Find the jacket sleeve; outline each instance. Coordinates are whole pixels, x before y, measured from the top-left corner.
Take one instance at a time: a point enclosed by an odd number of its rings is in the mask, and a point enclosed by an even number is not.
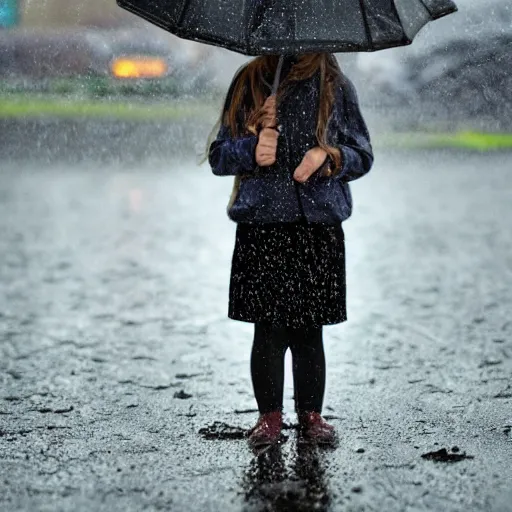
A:
[[[251,134],[239,137],[234,137],[229,126],[227,126],[222,123],[216,138],[211,144],[209,148],[208,158],[213,174],[220,176],[253,175],[257,170],[257,165],[255,155],[255,151],[259,136]],[[237,73],[234,78],[227,94],[223,110],[222,119],[230,104],[235,84],[238,78],[239,74]],[[237,121],[241,124],[240,116]]]
[[[255,151],[258,140],[257,135],[251,135],[243,137],[232,137],[229,127],[222,125],[218,133],[216,140],[211,143],[209,150],[209,161],[213,174],[220,176],[246,175],[255,174],[257,167],[255,156]]]
[[[373,164],[374,157],[368,130],[360,110],[356,91],[354,86],[349,79],[345,77],[342,84],[337,85],[333,112],[329,124],[329,143],[340,150],[342,162],[341,169],[334,169],[334,164],[331,160],[329,163],[334,171],[333,177],[342,181],[347,182],[357,179],[369,172]]]

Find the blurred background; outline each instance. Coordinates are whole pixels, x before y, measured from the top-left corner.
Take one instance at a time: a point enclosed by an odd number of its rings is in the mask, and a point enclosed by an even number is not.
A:
[[[0,143],[0,151],[9,158],[32,155],[32,143],[39,141],[38,147],[44,146],[48,156],[122,158],[129,146],[138,158],[166,158],[170,149],[188,155],[192,149],[197,153],[208,130],[216,119],[223,95],[234,73],[246,58],[232,52],[181,40],[120,9],[114,1],[0,0],[0,122],[5,135]],[[507,146],[512,144],[506,133],[510,131],[512,122],[512,9],[508,0],[458,0],[460,12],[427,25],[410,47],[363,54],[337,54],[342,67],[357,85],[364,111],[377,144],[405,146],[459,145],[472,147]],[[101,138],[63,146],[58,130],[51,122],[42,133],[39,127],[42,115],[48,122],[57,118],[66,121],[66,133],[70,125],[86,139],[100,132]],[[91,118],[104,127],[112,119],[118,137],[138,133],[125,147],[105,147],[104,130],[87,130]],[[129,133],[120,129],[120,122],[130,126]],[[176,145],[162,144],[166,141],[176,140]]]

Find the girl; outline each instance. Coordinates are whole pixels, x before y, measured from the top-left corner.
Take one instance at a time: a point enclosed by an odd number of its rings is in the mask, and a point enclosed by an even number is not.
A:
[[[325,362],[321,326],[346,321],[345,248],[341,223],[351,215],[352,200],[348,182],[366,174],[372,166],[373,154],[368,131],[360,111],[354,86],[342,72],[333,54],[318,53],[299,56],[285,56],[282,69],[282,81],[275,96],[269,95],[279,56],[258,56],[237,72],[227,94],[216,139],[209,146],[208,157],[213,173],[219,176],[236,176],[227,214],[237,225],[231,272],[228,318],[255,323],[251,363],[252,382],[260,415],[255,427],[250,431],[249,442],[253,447],[278,443],[282,426],[282,418],[285,352],[289,347],[292,351],[295,407],[298,416],[301,439],[322,443],[333,443],[336,438],[334,428],[321,417],[325,385]]]

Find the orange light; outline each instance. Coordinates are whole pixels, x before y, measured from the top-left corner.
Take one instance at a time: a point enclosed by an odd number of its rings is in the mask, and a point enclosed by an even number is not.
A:
[[[140,57],[125,57],[116,59],[112,63],[111,68],[113,75],[117,78],[125,79],[146,78],[159,78],[164,76],[168,70],[166,62],[162,59],[158,58]]]

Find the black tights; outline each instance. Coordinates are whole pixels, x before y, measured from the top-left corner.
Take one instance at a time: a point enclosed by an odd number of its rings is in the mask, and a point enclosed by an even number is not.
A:
[[[290,348],[292,352],[295,405],[296,411],[312,411],[321,412],[325,388],[325,359],[322,335],[322,327],[308,327],[300,328],[278,327],[265,323],[255,323],[254,340],[251,357],[251,373],[255,397],[261,414],[274,411],[281,411],[283,406],[284,372],[285,351]]]

